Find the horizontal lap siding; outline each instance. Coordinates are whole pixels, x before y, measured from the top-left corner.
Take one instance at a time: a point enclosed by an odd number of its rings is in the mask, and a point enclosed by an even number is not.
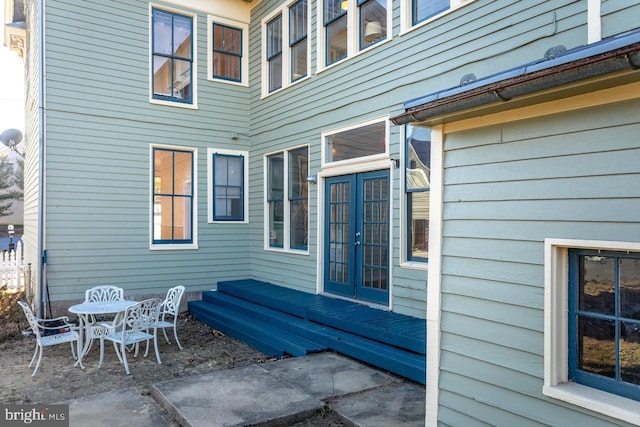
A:
[[[635,0],[603,0],[601,4],[602,36],[604,38],[610,37],[628,31],[638,28],[638,18],[640,15],[640,4]]]
[[[442,347],[441,404],[444,409],[439,416],[445,424],[455,420],[458,412],[465,413],[472,404],[477,422],[498,425],[612,425],[608,418],[564,406],[542,396],[543,374],[544,284],[544,238],[560,238],[640,241],[640,194],[638,180],[640,118],[637,114],[640,100],[446,135],[445,141],[442,270]]]
[[[177,284],[185,284],[189,291],[209,290],[220,280],[246,277],[250,269],[247,254],[249,243],[248,224],[209,224],[207,220],[207,148],[248,150],[248,127],[249,93],[248,88],[207,81],[207,18],[206,13],[170,6],[188,13],[197,12],[197,69],[193,71],[197,82],[198,110],[149,104],[149,3],[145,1],[83,1],[80,8],[77,1],[60,1],[47,3],[46,27],[49,42],[46,49],[47,121],[47,211],[46,248],[48,252],[47,276],[52,300],[80,298],[85,288],[109,283],[123,286],[128,294],[160,293]],[[151,143],[197,149],[198,250],[149,251],[150,195],[150,148]],[[229,132],[238,132],[239,140],[231,141]]]
[[[366,120],[399,111],[406,100],[458,85],[462,75],[473,72],[479,78],[543,56],[547,49],[561,42],[571,48],[584,44],[586,35],[586,5],[581,2],[537,1],[533,2],[487,1],[478,0],[419,28],[400,35],[398,1],[394,2],[394,23],[392,39],[334,66],[317,73],[317,31],[323,31],[317,25],[318,2],[312,2],[312,77],[261,100],[260,88],[261,68],[261,20],[283,2],[277,1],[262,1],[252,9],[251,41],[251,129],[252,149],[255,155],[252,160],[252,217],[260,220],[252,222],[251,256],[256,277],[270,279],[280,284],[291,277],[298,279],[288,286],[309,291],[316,290],[317,259],[317,186],[310,186],[310,257],[264,251],[263,225],[261,221],[263,214],[263,154],[292,147],[302,143],[310,144],[310,173],[317,174],[321,168],[321,133]],[[395,311],[420,317],[425,317],[427,271],[402,267],[400,254],[406,238],[400,235],[401,210],[400,171],[391,169],[393,180],[393,245],[392,249],[393,307]],[[392,125],[389,139],[391,157],[398,158],[400,151],[400,128]]]

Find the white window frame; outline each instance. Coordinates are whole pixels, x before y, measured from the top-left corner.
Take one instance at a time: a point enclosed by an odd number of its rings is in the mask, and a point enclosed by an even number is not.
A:
[[[544,307],[544,384],[542,392],[546,396],[636,425],[640,425],[640,402],[580,384],[568,381],[568,296],[569,292],[568,277],[568,249],[599,249],[606,250],[640,252],[640,242],[630,242],[562,239],[546,238],[544,244],[545,251],[544,264],[544,282],[545,286]]]
[[[207,186],[208,204],[207,223],[234,224],[249,223],[249,190],[248,186],[249,180],[249,151],[234,150],[211,148],[207,148]],[[243,221],[237,220],[217,221],[213,219],[214,209],[215,190],[213,187],[213,154],[218,154],[234,156],[243,156],[243,191],[244,195],[243,206]]]
[[[249,27],[248,23],[233,20],[213,15],[207,15],[207,46],[208,50],[207,69],[207,79],[210,81],[247,87],[248,85],[248,74],[249,62],[248,58],[249,48]],[[213,23],[223,25],[237,29],[242,30],[242,39],[241,76],[241,81],[239,82],[213,77]]]
[[[261,98],[267,97],[297,84],[310,78],[311,74],[311,22],[311,8],[312,0],[307,0],[307,36],[306,40],[307,48],[307,75],[293,82],[291,80],[291,55],[289,43],[289,8],[298,1],[292,0],[282,5],[261,20],[262,41],[261,52],[262,63],[261,72]],[[281,13],[282,27],[282,86],[274,91],[269,92],[269,64],[267,60],[267,23]]]
[[[289,152],[302,148],[307,148],[307,153],[310,159],[310,144],[302,144],[267,153],[263,157],[264,193],[264,207],[263,211],[264,225],[264,250],[268,251],[300,254],[309,255],[310,244],[308,242],[306,250],[296,249],[291,248],[290,236],[291,220],[289,193]],[[269,222],[270,218],[269,213],[268,190],[269,182],[269,172],[268,157],[280,153],[284,153],[284,172],[283,213],[284,217],[283,232],[283,247],[274,247],[269,245],[270,235]],[[308,212],[307,217],[307,233],[310,234],[310,216]],[[307,199],[310,204],[311,201],[310,194],[307,194]]]
[[[326,32],[324,24],[324,4],[323,0],[318,0],[317,23],[317,71],[318,73],[331,68],[361,54],[391,41],[393,37],[393,0],[387,0],[387,13],[386,22],[387,34],[385,39],[381,41],[368,46],[360,51],[359,46],[359,17],[357,0],[349,0],[347,12],[347,57],[328,65],[326,63]]]
[[[386,163],[390,160],[389,149],[389,145],[390,123],[387,116],[384,116],[327,131],[321,132],[321,164],[323,170],[335,168],[341,168],[350,171],[355,171],[352,166],[360,164],[369,164],[376,161],[382,161]],[[327,137],[332,135],[350,130],[359,128],[378,123],[385,122],[385,151],[381,153],[360,157],[338,161],[327,161],[327,143]]]
[[[421,22],[414,25],[412,23],[412,4],[413,0],[401,0],[400,22],[401,20],[400,35],[401,35],[407,32],[424,26],[463,7],[476,1],[477,0],[450,0],[450,5],[448,9]]]
[[[180,146],[156,144],[150,144],[149,149],[149,242],[149,246],[150,250],[189,250],[198,249],[198,172],[197,168],[198,162],[198,148]],[[193,178],[192,189],[193,191],[192,204],[193,202],[191,223],[192,223],[192,244],[153,244],[153,237],[154,203],[153,199],[154,189],[154,172],[153,168],[154,162],[154,148],[170,150],[188,151],[193,153]]]
[[[198,30],[197,15],[183,10],[168,7],[153,3],[149,3],[149,21],[148,25],[149,31],[149,51],[148,55],[149,65],[149,103],[153,104],[184,108],[189,109],[198,109],[198,92],[197,88],[198,76],[197,50],[198,43],[197,36]],[[192,46],[192,53],[193,57],[192,64],[192,81],[191,83],[193,88],[192,103],[175,102],[166,100],[154,99],[153,94],[153,13],[154,9],[164,10],[170,12],[190,17],[193,19]]]

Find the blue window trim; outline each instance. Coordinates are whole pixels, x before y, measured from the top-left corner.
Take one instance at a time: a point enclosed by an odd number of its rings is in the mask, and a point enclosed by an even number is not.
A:
[[[192,237],[188,239],[155,239],[155,223],[153,220],[153,207],[152,210],[152,216],[151,220],[152,224],[152,244],[193,244],[193,229],[194,195],[194,155],[193,151],[187,150],[179,150],[155,147],[152,148],[152,172],[155,171],[155,166],[156,152],[160,151],[164,151],[172,153],[172,159],[175,158],[175,153],[188,153],[191,157],[191,190],[190,195],[176,194],[174,189],[171,193],[160,193],[156,192],[153,178],[151,184],[153,189],[152,193],[151,206],[155,206],[155,197],[159,196],[170,197],[174,198],[179,197],[190,199],[190,219],[191,229],[189,235]],[[172,218],[176,218],[175,217],[172,212]],[[153,172],[152,177],[156,176]],[[172,207],[176,204],[172,203]]]
[[[640,402],[640,386],[620,380],[620,351],[619,344],[621,337],[621,322],[636,323],[640,329],[640,320],[621,317],[620,307],[619,276],[619,260],[623,258],[640,258],[640,254],[600,250],[576,249],[570,249],[568,256],[569,268],[568,335],[569,348],[568,355],[569,380],[581,384],[635,400]],[[578,369],[579,346],[578,333],[578,320],[579,316],[612,321],[615,323],[615,378],[606,377]],[[615,280],[615,314],[609,315],[582,310],[579,306],[580,262],[582,256],[593,256],[614,258]]]
[[[434,11],[428,15],[419,20],[415,17],[417,16],[417,11],[419,0],[411,0],[411,21],[414,26],[429,19],[430,18],[439,14],[451,8],[450,1],[447,1],[447,5],[441,8]],[[435,1],[436,0],[421,0],[427,2]]]
[[[328,66],[341,60],[348,56],[348,52],[345,52],[345,55],[330,62],[329,57],[329,41],[328,32],[330,26],[347,15],[347,10],[342,10],[340,7],[340,0],[324,0],[324,10],[323,23],[325,34],[325,65]],[[336,6],[339,11],[340,12],[336,12]],[[333,5],[333,8],[329,7]]]
[[[289,47],[291,52],[299,45],[303,43],[307,43],[308,34],[307,27],[307,0],[297,0],[289,9]],[[297,35],[293,23],[298,21],[294,19],[295,13],[298,9],[302,11],[302,19],[300,20],[302,29]],[[301,79],[308,75],[308,68],[305,74],[300,76],[297,78],[293,78],[295,65],[292,59],[290,66],[291,83],[292,83]],[[290,55],[291,59],[294,55]]]
[[[192,88],[194,87],[193,70],[193,18],[189,16],[156,8],[152,8],[152,39],[156,37],[154,32],[155,24],[156,14],[165,14],[171,16],[172,28],[173,29],[173,25],[174,17],[178,16],[189,19],[190,23],[191,44],[190,57],[183,57],[172,54],[170,55],[158,53],[153,50],[155,45],[153,39],[152,42],[152,65],[154,61],[154,57],[159,56],[170,59],[172,73],[175,68],[173,64],[175,60],[189,61],[190,65],[190,83]],[[190,91],[189,98],[185,98],[156,94],[152,89],[153,99],[189,104],[193,104],[193,90]],[[153,79],[155,79],[154,73],[152,71],[152,88],[156,87]],[[172,76],[171,82],[173,94],[173,85],[175,80]],[[172,41],[172,46],[174,45],[173,40]],[[172,31],[172,37],[173,39],[173,30]]]
[[[240,78],[236,79],[220,75],[216,75],[212,70],[212,77],[218,79],[230,81],[235,82],[242,82],[242,76],[243,68],[242,70],[243,45],[243,39],[244,35],[242,29],[235,27],[214,22],[212,26],[212,38],[214,41],[213,46],[215,46],[215,28],[220,27],[233,30],[235,32],[239,33],[240,39],[240,54],[232,51],[212,48],[213,53],[221,53],[237,57],[239,64],[239,74]]]
[[[288,196],[289,206],[289,210],[291,213],[293,204],[292,202],[304,200],[308,200],[308,189],[306,196],[293,196],[292,194],[293,178],[291,174],[291,169],[290,167],[287,179],[289,186]],[[289,241],[290,249],[299,250],[308,250],[308,245],[301,245],[297,246],[292,244],[293,232],[293,222],[290,213],[289,224]],[[307,162],[308,165],[309,155],[309,151],[308,147],[302,147],[300,148],[294,149],[286,152],[287,160],[285,161],[290,161],[293,153],[305,151]],[[308,185],[305,177],[303,185]],[[308,212],[306,220],[308,225]],[[308,229],[307,231],[307,241],[308,239]]]
[[[241,155],[235,155],[215,153],[212,156],[212,165],[213,171],[212,175],[213,199],[213,221],[231,221],[235,222],[240,221],[244,221],[244,213],[245,191],[244,187],[245,185],[244,178],[245,156]],[[217,187],[215,180],[216,173],[215,169],[217,157],[233,158],[240,159],[242,165],[241,170],[242,184],[240,187],[240,203],[239,216],[220,216],[216,215],[216,199],[217,201],[216,192]],[[238,188],[235,186],[223,185],[226,188]]]
[[[279,72],[281,73],[280,80],[280,85],[276,87],[271,87],[272,77],[272,63],[279,58],[282,58],[282,14],[279,14],[269,21],[266,26],[267,42],[267,61],[269,65],[268,70],[268,92],[273,92],[281,88],[282,88],[282,70]],[[273,28],[280,35],[276,41],[271,35]]]

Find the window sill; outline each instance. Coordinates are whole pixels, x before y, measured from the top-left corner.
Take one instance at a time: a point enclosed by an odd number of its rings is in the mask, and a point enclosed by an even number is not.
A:
[[[428,262],[409,261],[405,261],[400,263],[400,267],[403,268],[428,271]]]
[[[350,56],[348,56],[329,65],[323,65],[317,68],[316,74],[319,74],[323,72],[331,69],[337,66],[355,58],[370,51],[375,49],[380,46],[390,43],[394,39],[390,34],[385,40],[375,43],[362,50],[361,50]]]
[[[208,77],[207,80],[211,82],[227,84],[237,86],[243,87],[247,87],[249,86],[247,82],[242,81],[240,82],[218,78]]]
[[[288,254],[301,255],[308,256],[310,251],[306,250],[302,250],[286,249],[282,248],[270,247],[266,246],[264,249],[265,251],[272,252],[284,253]]]
[[[563,383],[553,386],[544,385],[543,389],[543,394],[551,398],[559,400],[577,406],[620,420],[636,425],[640,425],[640,402],[608,393],[589,387],[574,383]]]
[[[149,249],[153,251],[174,250],[194,250],[198,249],[198,245],[194,243],[195,244],[173,244],[151,245]]]
[[[195,102],[191,104],[178,102],[164,101],[166,100],[149,99],[150,104],[160,105],[174,107],[189,109],[197,110],[198,108],[196,103]]]
[[[297,85],[300,83],[305,81],[311,78],[311,77],[308,73],[308,75],[299,79],[294,82],[293,82],[274,91],[270,92],[262,93],[261,98],[261,99],[265,99],[271,96],[279,93]],[[265,86],[264,81],[262,87],[264,88]]]

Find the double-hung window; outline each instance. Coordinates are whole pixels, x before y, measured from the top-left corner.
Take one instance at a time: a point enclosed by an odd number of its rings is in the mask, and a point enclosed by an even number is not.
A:
[[[411,0],[411,20],[413,26],[432,17],[450,8],[450,0]]]
[[[391,19],[389,3],[387,0],[323,0],[322,19],[323,31],[320,38],[324,40],[324,58],[322,66],[328,66],[357,53],[375,44],[388,38],[388,33],[387,29],[390,25]]]
[[[248,208],[247,210],[248,199],[246,184],[248,177],[247,161],[249,153],[242,151],[214,149],[208,149],[209,163],[208,175],[209,179],[209,214],[210,222],[247,222]]]
[[[208,68],[208,79],[214,81],[244,86],[248,86],[248,24],[216,16],[208,15],[208,49],[209,53]]]
[[[268,221],[265,247],[279,249],[308,251],[308,147],[304,146],[266,156],[266,217]]]
[[[309,0],[298,0],[294,2],[283,5],[263,21],[265,40],[265,54],[263,70],[263,96],[287,87],[309,75],[309,39],[308,35],[309,21]]]
[[[640,253],[577,249],[570,249],[569,257],[569,380],[581,384],[640,401]]]
[[[190,104],[194,104],[194,52],[193,48],[194,22],[194,17],[162,9],[152,8],[152,56],[151,60],[152,72],[152,99],[156,100]]]
[[[151,225],[152,245],[182,245],[194,243],[195,196],[194,168],[195,150],[155,147],[151,147],[152,155],[152,214]]]
[[[405,181],[407,237],[407,261],[426,262],[428,257],[430,180],[430,156],[431,144],[430,129],[406,125],[405,159]]]

